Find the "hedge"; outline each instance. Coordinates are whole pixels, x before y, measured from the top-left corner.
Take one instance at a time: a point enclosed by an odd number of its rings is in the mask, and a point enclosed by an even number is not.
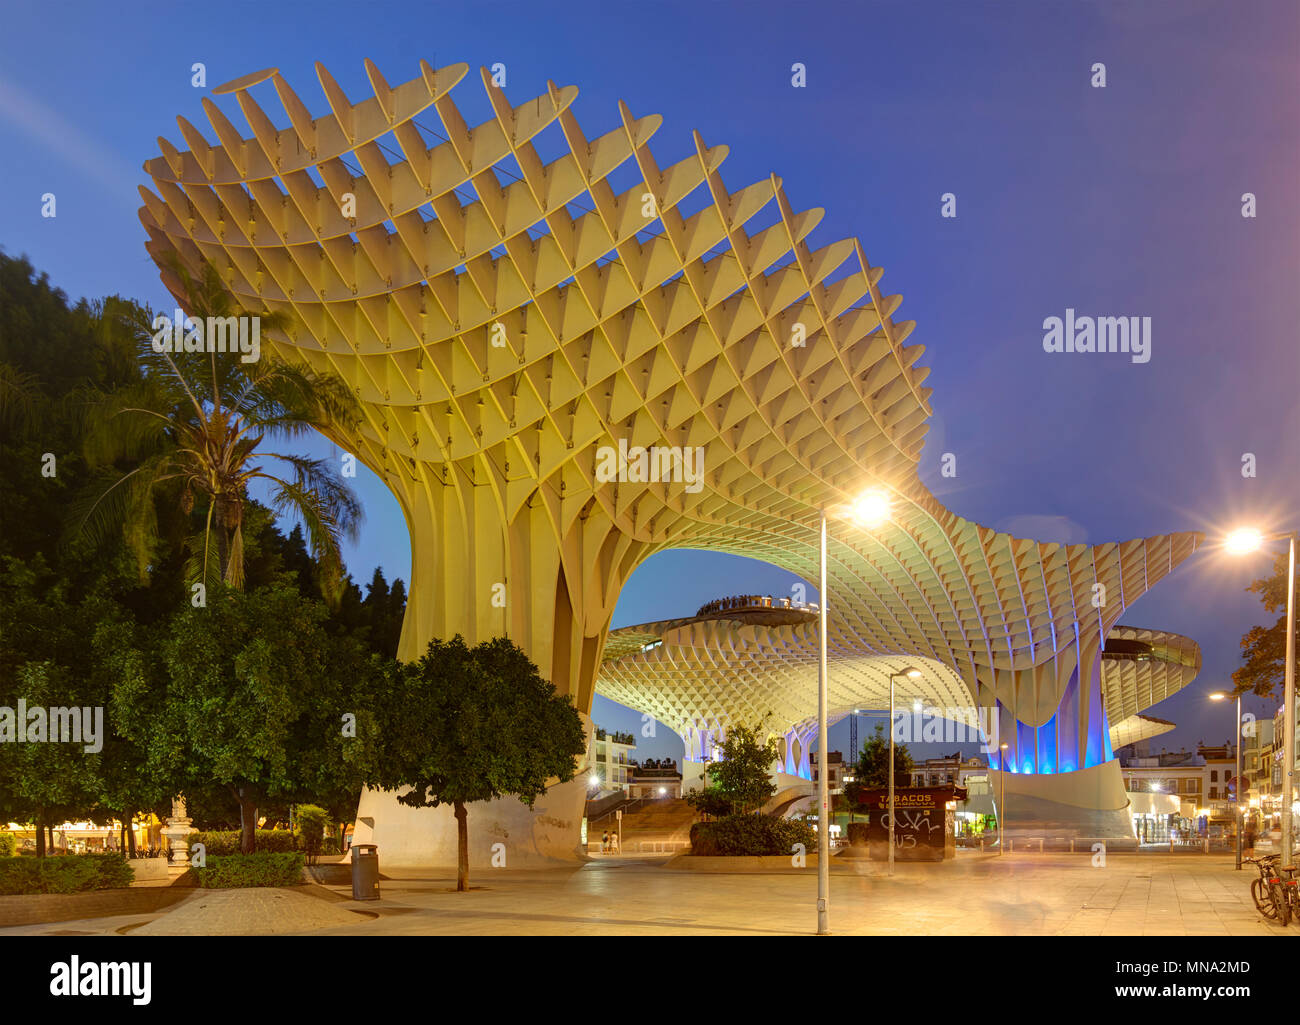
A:
[[[73,855],[41,858],[0,858],[0,894],[66,894],[131,886],[135,873],[122,854]]]
[[[326,828],[330,821],[330,815],[323,807],[309,804],[300,804],[296,809],[299,828],[300,845],[307,857],[308,864],[314,866],[318,857],[322,851],[322,843]]]
[[[17,855],[17,844],[15,836],[11,833],[7,832],[0,832],[0,857],[13,857]]]
[[[301,876],[305,857],[299,852],[261,852],[248,855],[232,855],[209,857],[205,868],[190,870],[201,888],[215,889],[261,887],[280,887],[298,885],[302,882]]]
[[[698,822],[692,825],[690,832],[691,854],[706,856],[752,856],[793,855],[795,844],[803,844],[805,854],[816,850],[816,835],[809,823],[767,815],[742,815],[729,816],[710,822]]]
[[[236,831],[201,831],[191,833],[188,838],[189,844],[204,843],[207,857],[240,854],[240,844],[241,832]],[[297,835],[286,830],[271,830],[257,829],[256,834],[256,852],[261,853],[288,853],[299,849],[298,839]]]

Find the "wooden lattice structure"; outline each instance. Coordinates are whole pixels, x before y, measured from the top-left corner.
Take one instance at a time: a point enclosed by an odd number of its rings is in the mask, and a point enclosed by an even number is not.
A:
[[[233,96],[248,126],[238,129],[210,98],[202,101],[215,141],[178,117],[184,149],[161,138],[140,212],[153,258],[212,263],[244,309],[290,313],[293,327],[270,343],[276,353],[340,375],[363,403],[364,423],[354,436],[333,438],[382,476],[399,500],[410,530],[414,568],[400,654],[415,657],[432,637],[510,635],[583,710],[589,709],[611,616],[624,581],[650,554],[672,547],[710,548],[760,558],[815,581],[819,509],[838,510],[870,487],[892,496],[892,520],[873,532],[837,521],[830,550],[831,637],[836,649],[931,659],[981,703],[1016,721],[1017,755],[1050,744],[1055,764],[1091,765],[1108,756],[1099,669],[1101,642],[1129,604],[1194,551],[1196,535],[1178,534],[1094,546],[1042,543],[997,533],[948,512],[916,478],[931,406],[921,346],[905,344],[912,332],[856,238],[813,244],[822,210],[796,210],[776,175],[733,191],[720,176],[728,148],[693,137],[693,153],[664,168],[649,149],[662,120],[620,108],[608,131],[589,137],[572,110],[577,88],[555,86],[516,105],[481,72],[492,116],[471,128],[450,95],[468,67],[421,65],[415,78],[394,87],[367,61],[370,93],[354,103],[321,65],[316,67],[328,110],[316,117],[275,69],[250,74],[216,90]],[[598,480],[599,451],[619,444],[704,449],[701,485]]]

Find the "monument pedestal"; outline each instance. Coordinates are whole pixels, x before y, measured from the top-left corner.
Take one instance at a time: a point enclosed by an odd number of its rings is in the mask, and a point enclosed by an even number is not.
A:
[[[190,867],[188,837],[194,831],[191,818],[187,816],[184,797],[179,797],[173,800],[172,814],[159,832],[168,841],[168,866],[170,870],[183,871]]]

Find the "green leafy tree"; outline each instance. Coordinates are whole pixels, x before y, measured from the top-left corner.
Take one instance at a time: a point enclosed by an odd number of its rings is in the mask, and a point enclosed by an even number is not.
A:
[[[112,595],[105,578],[91,578],[92,590],[84,594],[37,554],[28,565],[12,557],[0,558],[0,655],[0,706],[17,709],[21,699],[28,708],[80,708],[82,743],[0,743],[0,814],[17,821],[33,821],[39,826],[71,817],[105,823],[149,806],[157,799],[158,782],[149,775],[140,752],[122,738],[108,701],[123,647],[129,647],[134,627],[130,615]]]
[[[396,657],[406,604],[405,584],[399,578],[389,587],[381,568],[377,567],[367,588],[367,596],[362,603],[370,642],[378,651],[391,657]]]
[[[101,788],[98,759],[81,744],[33,742],[30,732],[26,743],[0,742],[0,817],[7,821],[34,822],[37,833],[37,857],[45,856],[47,833],[54,824],[95,805]],[[27,708],[78,707],[84,694],[79,685],[80,681],[63,667],[51,662],[29,662],[23,666],[8,687],[3,688],[3,705],[17,707],[17,697],[25,698]]]
[[[779,753],[778,742],[774,736],[760,741],[762,723],[753,727],[739,725],[731,727],[719,749],[720,760],[708,764],[710,786],[702,791],[694,791],[687,795],[687,802],[704,814],[717,817],[725,814],[758,813],[765,802],[777,792],[771,777],[771,768]]]
[[[131,825],[138,814],[164,810],[170,805],[171,785],[150,760],[147,749],[127,738],[122,724],[129,718],[140,713],[138,709],[125,710],[113,700],[117,681],[137,671],[140,660],[157,657],[154,642],[156,631],[139,629],[124,619],[116,617],[104,620],[92,635],[91,650],[101,675],[96,691],[107,712],[107,726],[102,751],[99,757],[100,812],[105,821],[116,819],[123,825],[123,848],[129,857],[136,857],[136,836]]]
[[[103,749],[98,754],[78,753],[51,745],[0,745],[0,814],[19,821],[130,818],[134,811],[168,812],[171,794],[184,789],[194,817],[233,827],[240,823],[239,805],[226,785],[184,774],[190,758],[184,734],[170,735],[167,726],[168,675],[160,648],[178,611],[189,607],[191,575],[186,572],[186,540],[203,534],[207,508],[182,509],[180,478],[158,484],[151,509],[143,504],[131,513],[151,524],[152,542],[130,548],[122,528],[89,533],[80,529],[87,508],[116,480],[141,465],[124,458],[109,466],[87,463],[86,452],[103,453],[94,433],[112,403],[148,390],[161,358],[141,362],[143,308],[118,297],[72,304],[26,261],[0,254],[0,478],[5,482],[0,548],[0,703],[13,707],[20,696],[35,704],[37,691],[64,705],[105,706]],[[355,584],[345,580],[341,602],[324,623],[329,635],[354,641],[330,652],[334,675],[316,684],[339,708],[356,710],[359,745],[341,736],[340,723],[317,721],[296,759],[306,793],[266,797],[274,816],[291,801],[315,800],[348,821],[355,812],[361,781],[350,777],[375,731],[368,693],[372,624]],[[300,526],[285,535],[276,528],[274,511],[248,498],[240,520],[247,591],[284,583],[313,603],[323,597],[330,569],[312,553]],[[124,450],[136,444],[143,457],[160,455],[173,443],[162,430],[149,441],[158,419],[141,411],[119,418]],[[195,388],[227,392],[224,377],[212,382],[209,357],[177,355],[177,366],[202,379]],[[394,650],[406,596],[394,582],[382,626]],[[214,302],[192,314],[232,312],[214,287]],[[240,361],[218,367],[240,385]],[[268,383],[265,390],[294,397],[288,385]],[[274,418],[274,408],[255,405],[256,416]],[[135,442],[127,420],[140,430]]]
[[[206,607],[185,609],[174,621],[162,648],[160,680],[143,671],[120,680],[115,697],[122,708],[153,709],[128,723],[132,741],[147,747],[155,771],[171,782],[175,792],[218,786],[240,805],[241,851],[254,852],[260,804],[308,799],[312,791],[340,786],[351,773],[359,774],[373,762],[358,750],[376,741],[373,729],[355,729],[356,736],[344,736],[345,715],[373,708],[365,687],[378,668],[355,638],[333,635],[324,627],[328,611],[319,603],[306,601],[291,587],[280,585],[243,593],[219,585],[208,594]]]
[[[302,847],[309,865],[315,865],[321,850],[326,825],[330,820],[330,814],[325,808],[311,804],[298,804],[296,808],[296,818],[301,837]]]
[[[383,724],[383,755],[366,783],[387,790],[412,788],[397,799],[413,807],[451,805],[458,826],[458,891],[467,891],[469,874],[467,804],[512,796],[531,806],[553,783],[571,781],[586,746],[582,721],[569,696],[560,696],[522,651],[506,638],[497,638],[470,648],[459,635],[449,641],[432,641],[422,658],[402,668],[394,701],[389,702]]]
[[[864,745],[854,772],[854,782],[844,784],[845,795],[853,808],[859,808],[863,801],[863,792],[870,789],[886,788],[888,784],[889,768],[889,739],[882,724],[877,723],[873,734]],[[894,743],[895,787],[910,785],[913,761],[905,744]]]
[[[1253,626],[1241,639],[1243,665],[1232,673],[1235,694],[1253,693],[1260,696],[1276,696],[1284,681],[1286,640],[1286,608],[1287,554],[1280,553],[1276,556],[1271,575],[1252,582],[1245,590],[1259,595],[1265,611],[1278,617],[1271,627]],[[1300,616],[1297,620],[1297,644],[1300,651]]]

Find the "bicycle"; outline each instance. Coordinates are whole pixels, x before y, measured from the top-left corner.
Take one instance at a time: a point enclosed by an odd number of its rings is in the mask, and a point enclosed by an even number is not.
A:
[[[1277,919],[1282,926],[1287,926],[1293,918],[1300,922],[1300,882],[1297,877],[1300,867],[1294,866],[1283,868],[1279,865],[1281,854],[1270,854],[1258,859],[1243,859],[1256,865],[1261,875],[1251,883],[1251,894],[1259,913],[1270,919]]]
[[[1289,921],[1293,919],[1300,923],[1300,885],[1298,885],[1297,874],[1300,870],[1300,866],[1293,865],[1280,870],[1287,877],[1279,880],[1279,887],[1281,895],[1279,906],[1279,920],[1282,925],[1286,925]]]
[[[1281,880],[1278,875],[1276,863],[1280,860],[1280,854],[1273,854],[1257,858],[1247,858],[1243,860],[1258,867],[1259,877],[1251,881],[1251,895],[1258,912],[1267,918],[1275,920],[1288,911],[1285,900],[1278,900],[1281,896]],[[1281,924],[1286,925],[1290,914],[1281,920]]]

